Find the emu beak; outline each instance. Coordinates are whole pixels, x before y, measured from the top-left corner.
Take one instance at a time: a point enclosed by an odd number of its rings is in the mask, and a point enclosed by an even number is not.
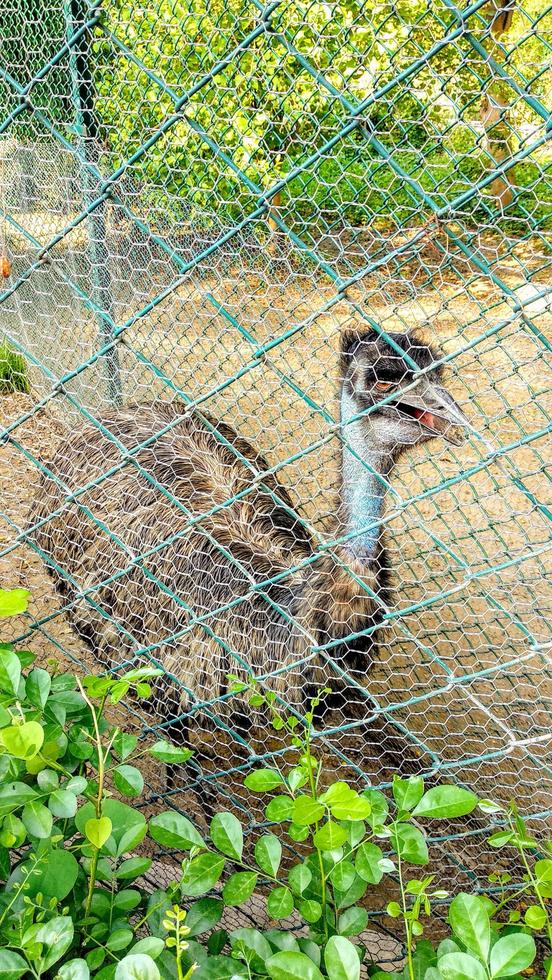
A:
[[[467,436],[465,430],[471,428],[470,423],[446,389],[438,384],[423,378],[415,388],[398,396],[397,403],[398,410],[405,409],[408,415],[415,418],[425,429],[442,436],[450,443],[454,445],[461,445]]]

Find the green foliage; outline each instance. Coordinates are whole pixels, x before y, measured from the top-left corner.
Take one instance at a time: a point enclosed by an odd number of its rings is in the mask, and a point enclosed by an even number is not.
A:
[[[25,359],[21,354],[14,350],[12,346],[5,341],[0,340],[0,394],[7,394],[17,392],[29,393],[30,388],[27,363]]]
[[[481,113],[487,95],[503,84],[465,39],[433,51],[431,59],[414,74],[414,84],[397,85],[366,109],[365,124],[322,151],[350,119],[347,102],[362,103],[407,68],[420,59],[457,24],[447,0],[399,0],[374,6],[368,18],[358,0],[335,0],[329,18],[322,2],[282,5],[271,13],[271,32],[246,40],[258,24],[254,12],[235,0],[158,0],[143,7],[137,19],[132,0],[110,0],[92,54],[98,96],[95,104],[110,151],[110,166],[119,167],[171,118],[178,98],[184,101],[178,119],[132,168],[144,188],[144,200],[155,223],[218,226],[241,220],[259,205],[252,183],[264,190],[293,173],[278,201],[287,222],[309,239],[314,224],[328,231],[346,226],[420,224],[433,215],[421,196],[385,162],[386,155],[441,208],[483,177],[498,163],[482,134]],[[537,22],[545,0],[528,0],[497,47],[491,33],[484,38],[484,47],[506,70],[524,72],[528,63],[545,62],[548,53],[541,32],[527,30],[530,17]],[[474,225],[492,213],[495,222],[523,218],[533,228],[536,208],[545,217],[546,192],[550,185],[535,162],[520,167],[513,201],[503,216],[486,192],[468,207],[465,220]],[[522,126],[537,126],[541,121],[523,99],[516,99],[507,85],[506,104],[509,105],[506,127],[513,152],[522,139]],[[531,95],[546,99],[547,83],[543,72],[531,79]],[[314,70],[308,72],[298,58],[288,55],[284,42],[289,42]],[[486,17],[481,11],[470,22],[480,38]],[[105,39],[109,32],[130,51],[130,58]],[[532,166],[538,179],[528,187],[521,171]],[[346,102],[332,96],[321,81],[322,77]],[[318,150],[318,162],[296,172]],[[202,79],[209,79],[190,99],[186,96]]]
[[[145,788],[138,762],[147,751],[155,760],[186,761],[190,752],[162,741],[143,748],[137,737],[110,725],[105,710],[128,693],[146,697],[154,669],[133,670],[123,675],[85,678],[32,666],[32,656],[5,643],[0,650],[0,881],[0,978],[55,980],[191,980],[223,980],[358,980],[367,953],[361,937],[369,922],[362,898],[376,887],[393,888],[397,898],[387,903],[387,915],[402,925],[407,960],[400,973],[384,974],[365,963],[369,976],[417,980],[497,980],[517,977],[536,961],[536,942],[549,942],[552,930],[547,901],[552,895],[552,859],[540,854],[514,804],[505,809],[454,784],[425,787],[422,777],[395,778],[391,797],[373,789],[359,789],[342,780],[326,783],[323,765],[313,750],[312,716],[323,692],[313,700],[304,726],[277,711],[274,700],[253,687],[249,696],[254,706],[266,703],[275,729],[287,736],[296,754],[295,765],[251,771],[244,783],[262,798],[266,819],[275,828],[252,834],[230,810],[215,814],[206,835],[177,810],[154,813],[148,820],[136,803]],[[501,828],[489,840],[493,848],[517,848],[527,872],[512,892],[510,875],[493,876],[500,898],[461,893],[452,899],[448,914],[449,936],[436,948],[422,936],[428,920],[447,897],[432,873],[414,876],[430,859],[425,823],[468,815],[478,808],[501,818]],[[170,850],[182,863],[181,876],[166,888],[150,893],[141,880],[153,861],[135,850],[148,841]],[[276,927],[295,915],[304,929],[220,928],[225,907],[240,908],[256,893]],[[2,615],[24,613],[27,600],[25,589],[0,594]],[[527,903],[524,918],[511,906],[519,896]],[[301,857],[293,846],[301,840]]]

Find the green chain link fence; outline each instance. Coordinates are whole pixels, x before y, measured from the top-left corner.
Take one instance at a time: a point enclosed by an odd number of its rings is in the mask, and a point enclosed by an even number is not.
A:
[[[29,0],[4,7],[0,27],[0,190],[2,269],[0,334],[28,363],[30,387],[0,399],[2,432],[1,584],[30,586],[34,603],[23,638],[43,655],[94,663],[69,623],[72,601],[110,617],[100,598],[107,587],[125,589],[124,571],[106,568],[102,582],[73,581],[78,597],[65,603],[54,591],[28,523],[31,504],[52,457],[84,422],[110,437],[101,418],[119,405],[162,399],[225,421],[259,450],[290,493],[293,511],[323,554],[336,544],[332,521],[343,437],[338,424],[339,338],[344,329],[419,332],[432,344],[473,430],[461,449],[433,443],[404,458],[393,477],[384,521],[393,575],[390,606],[384,608],[385,640],[367,682],[378,709],[427,762],[426,770],[503,799],[520,797],[537,824],[551,818],[550,631],[552,596],[545,566],[550,547],[550,336],[552,297],[549,242],[551,203],[550,35],[552,10],[543,0],[479,0],[462,7],[449,0],[240,2],[236,0],[63,0]],[[357,722],[339,724],[317,732],[335,766],[376,782],[386,778],[376,755],[354,740]],[[251,763],[235,754],[244,736],[231,732],[210,769],[196,774],[243,809],[236,776]],[[441,834],[443,859],[458,878],[478,874],[482,825]],[[125,634],[126,646],[114,644],[113,667],[163,658],[171,637],[146,644],[115,616],[114,635]],[[215,619],[153,576],[155,584],[187,609],[191,624],[212,636]],[[92,482],[99,489],[136,461],[140,446],[114,463],[111,455]],[[192,716],[200,711],[224,729],[224,706],[190,690]],[[129,717],[149,730],[167,722],[129,703]],[[254,667],[252,639],[229,656]],[[152,551],[163,551],[173,530],[164,526]],[[173,655],[166,666],[175,684],[184,684]],[[197,526],[208,519],[171,500]],[[65,507],[84,497],[86,487],[72,487]],[[175,805],[184,806],[181,786],[166,792]],[[151,549],[131,558],[147,572]],[[151,773],[152,792],[159,792],[163,774]],[[107,541],[118,533],[109,522],[101,525]],[[283,751],[267,743],[256,758]],[[331,657],[332,639],[317,650]],[[263,574],[252,590],[268,587]]]

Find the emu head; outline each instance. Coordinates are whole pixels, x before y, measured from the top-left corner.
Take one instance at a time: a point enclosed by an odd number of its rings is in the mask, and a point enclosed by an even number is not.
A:
[[[389,332],[390,344],[374,331],[364,333],[348,332],[342,336],[341,364],[343,381],[342,396],[342,419],[361,413],[365,413],[359,421],[363,428],[363,436],[375,450],[389,454],[395,458],[406,448],[439,436],[456,445],[462,444],[469,423],[442,381],[442,365],[431,368],[438,359],[436,351],[413,335]]]

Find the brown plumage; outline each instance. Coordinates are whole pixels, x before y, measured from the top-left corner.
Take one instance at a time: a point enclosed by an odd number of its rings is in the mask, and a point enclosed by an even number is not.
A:
[[[387,478],[399,453],[412,444],[442,433],[462,419],[450,396],[425,376],[413,393],[401,391],[413,378],[411,366],[374,334],[348,336],[344,342],[342,420],[352,399],[353,420],[343,431],[350,449],[344,450],[343,483],[335,531],[353,538],[319,554],[286,489],[268,470],[266,461],[227,425],[173,403],[158,402],[126,407],[100,418],[100,427],[85,426],[57,451],[34,506],[31,523],[43,522],[31,535],[48,560],[57,587],[66,600],[70,620],[104,666],[118,665],[141,653],[162,664],[169,678],[157,690],[157,704],[166,720],[201,707],[201,714],[243,720],[243,703],[228,691],[228,673],[247,679],[250,671],[299,712],[317,687],[329,682],[336,693],[329,706],[370,716],[373,706],[367,690],[367,675],[376,647],[375,629],[381,614],[381,600],[386,601],[386,559],[379,529],[369,535],[354,529],[370,520],[354,512],[358,495],[357,457]],[[395,335],[397,345],[424,368],[432,364],[433,351],[403,335]],[[371,474],[364,494],[380,507],[384,492]],[[382,387],[397,390],[397,400],[380,406]],[[313,646],[338,640],[325,655],[313,651]],[[388,729],[379,724],[380,736],[394,742]],[[357,422],[354,412],[373,409]],[[353,681],[343,681],[342,669]]]

